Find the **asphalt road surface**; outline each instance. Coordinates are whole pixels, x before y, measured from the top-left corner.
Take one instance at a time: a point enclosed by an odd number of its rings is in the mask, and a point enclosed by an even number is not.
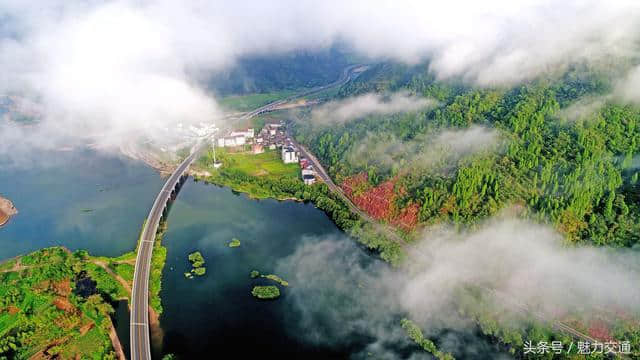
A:
[[[153,247],[158,227],[164,210],[171,196],[173,190],[190,165],[196,158],[199,151],[202,147],[200,146],[180,164],[167,180],[154,202],[145,224],[138,249],[133,281],[130,320],[131,359],[151,359],[149,323],[148,292],[150,270]]]
[[[152,252],[157,230],[164,210],[171,196],[173,190],[192,162],[196,159],[199,152],[206,146],[206,142],[197,146],[193,152],[179,166],[170,176],[157,196],[148,216],[143,231],[138,248],[133,281],[130,321],[131,360],[145,359],[151,360],[149,321],[148,317],[149,311],[148,292]],[[243,115],[242,119],[248,119],[267,111],[271,111],[274,107],[301,97],[311,95],[333,87],[342,85],[352,78],[354,70],[361,65],[354,65],[345,69],[340,78],[333,83],[311,89],[283,100],[275,101]],[[331,181],[325,173],[323,178],[326,182]],[[359,210],[354,206],[354,211]]]

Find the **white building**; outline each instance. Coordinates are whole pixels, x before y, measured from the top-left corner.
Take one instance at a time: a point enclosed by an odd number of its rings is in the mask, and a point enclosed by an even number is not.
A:
[[[303,180],[305,184],[306,185],[310,185],[314,184],[316,180],[315,176],[311,175],[303,175]]]
[[[245,135],[237,135],[233,138],[235,138],[235,145],[238,146],[243,145],[247,142],[246,141]]]
[[[282,159],[285,164],[292,163],[297,163],[298,161],[298,155],[295,149],[295,148],[288,146],[290,147],[283,146],[282,151]]]
[[[226,136],[218,138],[217,143],[218,147],[231,147],[240,146],[246,144],[246,139],[244,135],[228,135],[230,136]]]
[[[255,135],[254,129],[252,128],[247,128],[249,129],[240,130],[236,130],[232,132],[231,132],[230,136],[241,136],[245,138],[253,138]]]

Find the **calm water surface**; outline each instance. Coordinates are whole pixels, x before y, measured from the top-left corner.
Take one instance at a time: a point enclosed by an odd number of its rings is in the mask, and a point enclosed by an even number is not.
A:
[[[340,268],[344,264],[377,266],[376,261],[352,241],[344,241],[344,236],[324,213],[312,205],[289,201],[253,200],[224,188],[190,181],[183,187],[169,214],[169,228],[163,240],[168,252],[161,293],[164,312],[160,320],[165,336],[153,344],[159,359],[161,354],[173,353],[182,359],[224,357],[233,353],[233,358],[340,359],[359,354],[358,358],[374,358],[382,353],[369,353],[367,346],[377,341],[365,332],[348,331],[344,337],[336,336],[343,325],[342,312],[352,318],[344,319],[344,327],[370,316],[372,312],[384,313],[386,309],[368,309],[359,304],[361,296],[349,296],[350,289],[358,289],[357,280],[350,278],[348,267]],[[85,249],[96,255],[114,256],[134,249],[142,224],[164,180],[144,164],[125,158],[78,150],[43,154],[42,159],[29,167],[14,168],[0,162],[0,194],[12,200],[20,212],[6,227],[0,228],[0,260],[48,246],[63,245],[72,250]],[[264,279],[251,279],[248,274],[254,269],[264,273],[275,273],[291,283],[287,288],[280,287],[282,296],[274,301],[261,301],[250,296],[253,285],[274,284]],[[205,257],[207,272],[205,276],[187,280],[184,275],[191,267],[186,256],[197,249]],[[128,315],[126,304],[116,306],[115,323],[124,347],[128,350]],[[399,358],[426,358],[423,352],[414,353],[416,347],[401,336],[400,346],[394,350]],[[332,259],[313,257],[334,245],[342,246]],[[303,249],[317,245],[328,239],[335,241],[308,253],[300,259],[294,257]],[[227,243],[234,237],[241,240],[240,248],[228,248]],[[486,353],[490,345],[470,339],[475,343]],[[479,356],[457,354],[459,358],[483,358]],[[337,337],[331,341],[312,341],[332,336]],[[315,273],[299,274],[306,269],[314,269]],[[302,312],[304,308],[311,309],[310,315]]]
[[[113,256],[134,249],[140,229],[157,193],[162,186],[163,180],[156,172],[139,162],[123,157],[104,155],[89,150],[83,151],[42,152],[40,159],[26,166],[16,167],[0,162],[0,194],[13,202],[19,213],[11,219],[7,226],[0,228],[0,260],[49,246],[62,245],[72,250],[87,249],[91,254]]]
[[[288,330],[287,326],[296,310],[289,300],[289,290],[297,284],[291,283],[289,288],[281,288],[281,297],[274,301],[259,301],[250,294],[253,285],[275,284],[263,279],[250,279],[249,272],[254,269],[264,273],[275,273],[280,261],[293,253],[302,241],[319,241],[324,237],[341,236],[340,232],[327,216],[312,205],[289,201],[262,200],[258,201],[234,193],[228,189],[189,181],[185,184],[169,215],[169,228],[163,241],[169,252],[164,273],[162,296],[164,311],[161,321],[165,334],[162,352],[175,354],[183,358],[205,358],[216,353],[225,354],[233,353],[235,358],[248,358],[257,356],[312,359],[343,358],[364,339],[357,339],[350,345],[339,349],[310,345]],[[205,257],[207,272],[205,276],[187,280],[183,274],[192,268],[186,256],[197,249]],[[242,241],[239,248],[228,248],[227,243],[234,237]],[[290,281],[295,274],[281,272],[276,274]]]
[[[392,298],[396,296],[376,289],[375,282],[382,279],[376,275],[389,270],[388,266],[369,254],[345,236],[325,214],[312,205],[292,201],[254,200],[225,188],[188,181],[171,209],[168,219],[168,230],[163,240],[168,252],[161,293],[164,312],[160,319],[165,338],[155,343],[156,355],[172,353],[183,359],[224,357],[242,359],[262,358],[297,359],[425,359],[431,358],[411,342],[399,327],[400,315],[397,308],[375,298]],[[473,334],[442,331],[435,341],[449,343],[448,351],[455,351],[457,359],[487,359],[486,355],[505,356],[499,349]],[[250,295],[253,285],[275,284],[267,279],[251,279],[249,273],[255,269],[264,274],[274,273],[290,283],[289,287],[279,286],[282,296],[274,301],[261,301]],[[187,280],[183,275],[192,268],[187,255],[196,250],[202,253],[207,271],[205,276]],[[227,244],[233,237],[242,241],[239,248],[229,248]]]

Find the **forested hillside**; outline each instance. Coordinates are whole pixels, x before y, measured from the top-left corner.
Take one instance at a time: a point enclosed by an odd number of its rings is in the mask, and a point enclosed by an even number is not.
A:
[[[640,112],[638,108],[609,98],[599,108],[578,107],[584,101],[608,93],[612,86],[610,76],[585,66],[576,66],[563,73],[510,88],[475,88],[457,81],[437,82],[424,64],[412,67],[390,64],[372,66],[357,79],[343,87],[338,96],[345,97],[372,92],[404,91],[438,100],[439,105],[427,110],[389,115],[369,115],[342,123],[325,125],[312,122],[310,113],[302,115],[294,128],[296,138],[311,148],[327,166],[337,183],[348,186],[355,203],[372,193],[385,193],[381,189],[391,187],[388,198],[391,204],[379,218],[397,224],[397,219],[412,211],[419,224],[446,222],[472,224],[505,209],[541,221],[549,221],[571,241],[621,247],[632,246],[640,241],[640,186],[638,182],[640,154]],[[473,151],[457,152],[456,139],[465,142],[475,140],[474,133],[490,134],[490,146]]]
[[[340,75],[345,67],[350,63],[350,57],[335,47],[327,50],[314,52],[300,51],[278,55],[244,57],[238,60],[234,66],[226,70],[216,73],[208,80],[213,91],[219,95],[239,95],[253,93],[266,93],[275,91],[290,90],[306,87],[312,87],[326,84],[336,80]]]

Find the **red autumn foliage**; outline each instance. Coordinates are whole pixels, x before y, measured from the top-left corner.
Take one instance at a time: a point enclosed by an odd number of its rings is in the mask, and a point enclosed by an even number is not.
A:
[[[417,203],[413,203],[400,211],[400,214],[393,219],[392,222],[393,224],[402,228],[408,231],[412,230],[417,225],[418,221],[418,215],[420,207]]]
[[[608,341],[612,340],[611,334],[609,328],[605,322],[601,320],[593,320],[590,324],[588,331],[589,336],[602,341]]]
[[[376,220],[387,220],[391,216],[392,210],[392,203],[394,196],[393,190],[395,185],[390,181],[383,183],[378,186],[374,187],[369,186],[368,181],[367,173],[362,173],[352,177],[348,178],[343,182],[342,187],[345,193],[354,203],[358,207],[363,210]]]
[[[419,208],[419,204],[413,204],[403,209],[398,212],[394,212],[394,201],[397,194],[394,190],[396,180],[391,180],[384,182],[377,186],[373,187],[368,183],[368,177],[366,173],[359,173],[344,180],[341,186],[344,192],[353,202],[358,207],[377,220],[386,220],[396,226],[401,227],[406,230],[411,230],[417,225]]]
[[[58,298],[54,299],[53,303],[57,309],[67,312],[72,312],[75,308],[69,301],[67,298],[61,297],[56,297]]]
[[[368,177],[366,173],[361,173],[344,179],[341,186],[346,195],[350,198],[353,198],[354,194],[358,193],[363,189],[369,187],[368,181]]]

